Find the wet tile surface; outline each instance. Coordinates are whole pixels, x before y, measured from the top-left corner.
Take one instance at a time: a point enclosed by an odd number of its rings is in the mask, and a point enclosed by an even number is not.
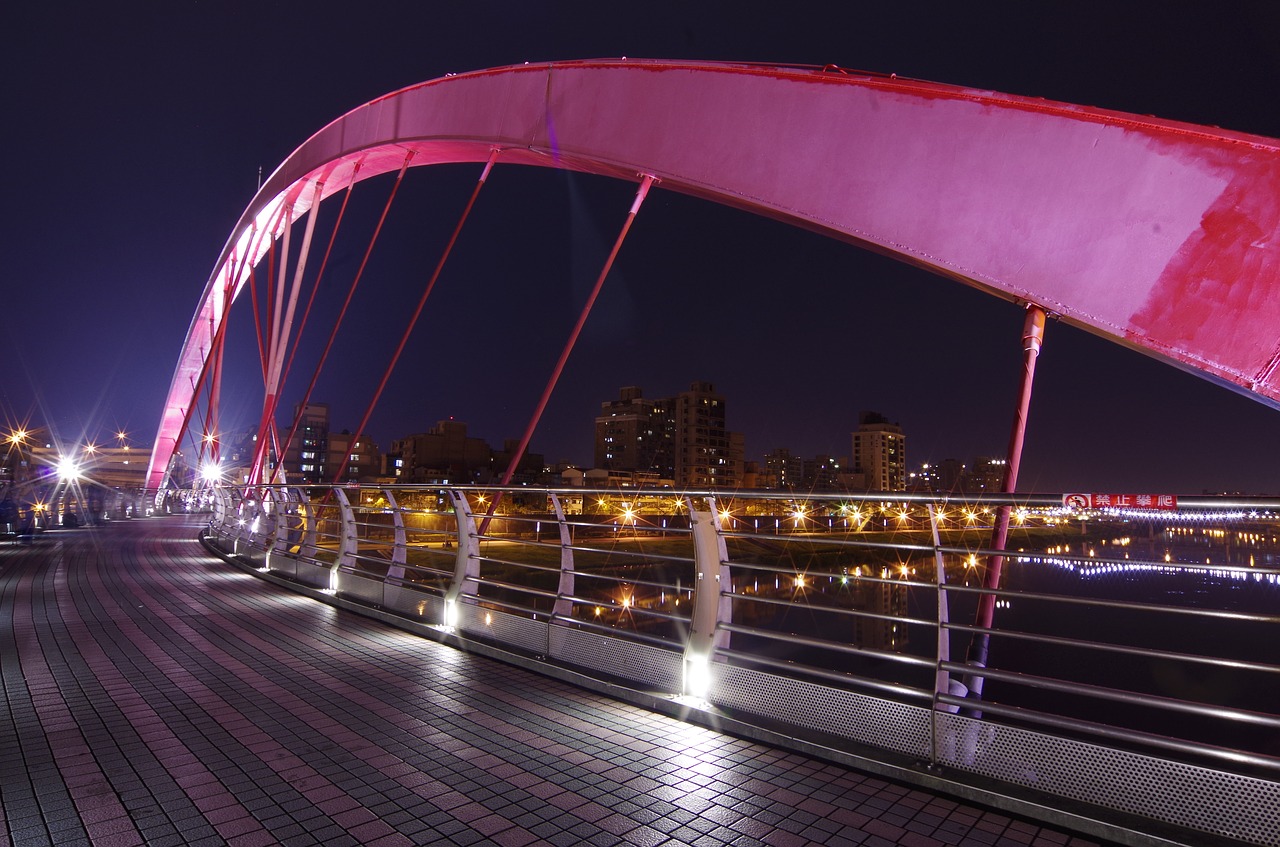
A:
[[[166,518],[44,534],[29,546],[0,545],[0,661],[5,695],[0,713],[0,846],[57,845],[415,845],[734,845],[972,846],[1089,845],[1095,842],[809,758],[693,726],[415,636],[277,589],[207,555],[195,540],[197,521]]]

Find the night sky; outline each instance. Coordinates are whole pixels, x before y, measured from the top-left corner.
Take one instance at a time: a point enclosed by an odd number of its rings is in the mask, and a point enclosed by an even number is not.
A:
[[[1280,4],[958,3],[460,3],[198,2],[24,4],[7,11],[1,67],[5,102],[0,348],[0,423],[50,425],[65,440],[107,440],[120,428],[149,445],[191,315],[223,244],[264,175],[324,124],[378,95],[449,73],[516,63],[619,56],[826,64],[1077,103],[1280,137]],[[641,385],[649,397],[670,396],[703,379],[726,395],[730,429],[745,432],[749,460],[782,446],[802,455],[847,454],[859,411],[876,410],[904,426],[910,463],[1004,453],[1013,411],[1020,360],[1020,308],[881,256],[751,215],[657,189],[643,208],[530,448],[549,459],[590,463],[594,414],[626,384]],[[500,165],[486,187],[369,430],[382,445],[453,415],[492,443],[520,435],[630,203],[635,186],[583,175]],[[1019,489],[1280,493],[1280,412],[1062,324],[1049,323],[1033,402]],[[478,173],[478,165],[411,169],[314,399],[331,403],[335,428],[354,427]],[[352,217],[331,263],[303,349],[322,343],[391,184],[382,176],[356,187]],[[255,422],[262,398],[249,312],[233,310],[231,369],[224,395],[228,424]],[[301,396],[309,369],[292,373],[285,402]]]

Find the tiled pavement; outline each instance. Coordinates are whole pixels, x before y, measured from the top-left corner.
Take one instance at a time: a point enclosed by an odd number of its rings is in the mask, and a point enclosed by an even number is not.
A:
[[[156,845],[530,845],[864,845],[870,847],[1085,845],[1093,842],[810,758],[693,726],[298,597],[231,568],[202,551],[192,519],[167,518],[44,534],[29,546],[0,542],[0,660],[5,696],[0,717],[0,845]]]

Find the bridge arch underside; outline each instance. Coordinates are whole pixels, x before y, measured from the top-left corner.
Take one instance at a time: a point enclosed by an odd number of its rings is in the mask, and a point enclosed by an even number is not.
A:
[[[148,475],[149,486],[159,486],[220,322],[272,240],[303,219],[312,204],[364,179],[410,166],[487,161],[568,169],[634,181],[651,174],[661,187],[758,213],[885,253],[1009,300],[1035,303],[1070,323],[1280,408],[1280,284],[1280,143],[1266,138],[1050,101],[855,72],[690,62],[611,60],[506,67],[447,77],[398,91],[359,107],[319,131],[285,160],[244,211],[206,285],[174,373]]]

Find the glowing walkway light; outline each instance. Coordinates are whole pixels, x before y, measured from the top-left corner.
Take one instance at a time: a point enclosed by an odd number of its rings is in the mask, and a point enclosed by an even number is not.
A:
[[[693,655],[688,658],[685,664],[685,677],[684,692],[686,696],[699,701],[705,701],[710,690],[711,678],[709,656],[701,655]]]

